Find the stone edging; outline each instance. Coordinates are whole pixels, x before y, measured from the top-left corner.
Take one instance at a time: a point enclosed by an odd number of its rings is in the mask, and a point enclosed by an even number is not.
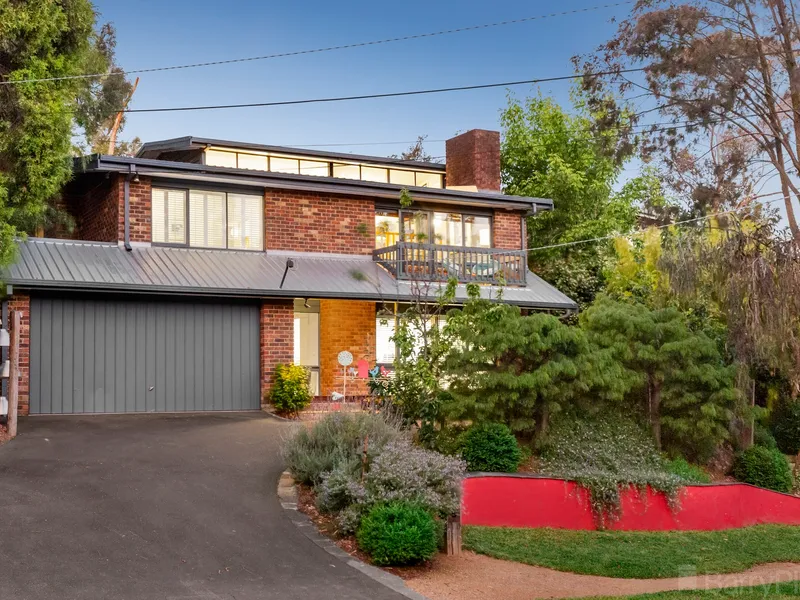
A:
[[[287,470],[281,475],[278,485],[277,492],[282,507],[288,517],[308,539],[327,552],[375,581],[397,593],[411,600],[428,600],[426,597],[408,588],[403,580],[399,577],[374,566],[365,563],[349,554],[340,548],[331,540],[320,533],[309,517],[298,510],[298,496],[294,480]]]

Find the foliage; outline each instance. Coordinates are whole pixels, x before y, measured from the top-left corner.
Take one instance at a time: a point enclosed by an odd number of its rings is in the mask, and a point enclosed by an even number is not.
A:
[[[443,426],[440,410],[443,397],[444,362],[452,343],[452,337],[447,329],[441,326],[441,322],[455,295],[457,281],[451,280],[441,288],[437,282],[435,293],[430,287],[430,283],[414,281],[412,287],[413,303],[397,318],[397,325],[392,340],[397,348],[394,364],[394,374],[389,385],[393,403],[402,413],[407,424],[414,424],[419,426],[418,438],[423,445],[432,447],[438,426]],[[437,300],[433,303],[426,299],[435,295]]]
[[[546,431],[549,415],[570,404],[591,397],[621,395],[627,389],[623,369],[605,352],[592,352],[583,331],[566,325],[551,315],[540,313],[523,316],[517,307],[473,298],[460,313],[451,315],[446,330],[458,343],[452,344],[444,366],[450,384],[442,410],[449,419],[470,421],[474,423],[493,422],[506,424],[516,434],[530,437],[537,429],[540,433]]]
[[[597,122],[609,122],[619,126],[628,120],[626,115],[589,110],[580,96],[575,96],[573,113],[568,112],[551,99],[538,96],[521,102],[511,98],[501,117],[503,139],[501,152],[502,178],[505,194],[548,198],[554,200],[554,209],[529,218],[527,224],[529,247],[548,246],[627,232],[634,227],[636,217],[634,187],[628,186],[620,193],[614,193],[613,187],[632,149],[613,131],[613,125],[604,132],[598,132]],[[604,271],[612,255],[610,244],[601,242],[540,250],[530,254],[531,269],[585,307],[605,285]]]
[[[629,239],[621,237],[614,240],[616,260],[606,273],[607,283],[606,291],[608,296],[616,300],[639,303],[651,306],[663,302],[662,297],[667,295],[669,289],[667,277],[659,267],[659,262],[662,252],[660,231],[655,228],[650,228],[640,235]]]
[[[771,179],[782,192],[786,219],[795,239],[800,237],[794,206],[798,192],[795,175],[800,169],[800,95],[796,91],[799,83],[795,52],[799,37],[794,3],[783,0],[740,0],[721,2],[653,0],[634,4],[630,18],[620,21],[616,35],[578,66],[584,75],[582,86],[590,98],[589,105],[617,108],[611,93],[621,97],[644,90],[657,99],[655,107],[631,116],[630,124],[638,124],[646,118],[653,124],[645,128],[646,142],[642,147],[645,158],[660,157],[667,173],[674,174],[674,187],[690,198],[692,212],[705,214],[745,208]],[[664,121],[690,124],[686,127],[658,127]],[[642,70],[636,81],[626,73],[629,68]],[[642,132],[629,129],[626,137],[636,137]]]
[[[463,448],[464,433],[470,428],[466,425],[457,423],[451,423],[437,431],[433,442],[434,450],[443,454],[453,456],[460,456]]]
[[[392,155],[389,157],[403,160],[429,162],[441,162],[431,155],[424,149],[424,143],[428,136],[426,135],[420,135],[415,142],[411,144],[407,150],[398,155]]]
[[[778,449],[778,445],[776,440],[769,428],[759,422],[754,423],[753,442],[755,445],[762,446],[769,449]]]
[[[786,457],[778,449],[770,449],[760,446],[752,446],[737,455],[733,471],[733,475],[737,480],[764,488],[786,493],[790,492],[793,486],[793,477]]]
[[[377,454],[387,443],[397,441],[406,435],[398,425],[383,415],[360,413],[331,413],[316,423],[310,429],[304,426],[298,427],[283,444],[283,456],[294,478],[302,484],[316,485],[321,482],[324,474],[330,472],[340,464],[359,465],[362,457],[364,448],[364,440],[368,438],[368,458]]]
[[[784,400],[778,404],[771,416],[772,431],[778,448],[783,452],[787,454],[795,455],[800,452],[800,401],[796,400]]]
[[[53,201],[70,178],[73,129],[76,125],[90,131],[93,122],[86,109],[105,101],[104,85],[91,79],[69,78],[84,73],[106,72],[113,61],[113,46],[108,46],[108,33],[114,33],[108,25],[100,32],[95,31],[96,13],[90,0],[42,0],[37,2],[0,2],[0,71],[3,82],[64,77],[68,79],[21,84],[8,83],[0,87],[0,228],[0,265],[9,264],[15,253],[15,238],[64,218],[54,207]]]
[[[665,493],[672,502],[676,501],[678,488],[684,483],[681,478],[667,472],[660,455],[644,431],[631,420],[609,414],[594,418],[565,418],[556,422],[542,450],[541,471],[546,474],[575,481],[589,491],[592,508],[599,526],[604,527],[621,516],[621,491],[633,487],[643,490],[648,486]]]
[[[665,461],[665,467],[667,472],[677,476],[685,483],[711,483],[711,476],[699,466],[691,464],[682,457],[678,457],[671,460]]]
[[[465,527],[463,531],[464,546],[473,551],[502,559],[582,574],[621,578],[670,578],[679,576],[687,564],[693,566],[697,575],[742,572],[758,564],[774,562],[800,562],[800,526],[761,525],[752,527],[714,531],[635,532],[615,531],[574,531],[559,529],[522,529],[478,527]]]
[[[650,424],[657,446],[698,458],[707,458],[718,444],[729,436],[728,427],[738,399],[734,384],[734,369],[725,364],[714,342],[704,334],[690,331],[684,317],[676,308],[651,309],[643,305],[615,301],[602,296],[593,306],[581,315],[581,325],[595,345],[610,351],[624,368],[626,379],[634,383],[631,390],[625,397],[627,406],[639,409]]]
[[[375,564],[382,566],[392,565],[396,566],[413,564],[432,558],[438,547],[438,534],[436,522],[430,513],[422,507],[406,502],[397,501],[388,504],[376,506],[369,511],[362,521],[357,533],[357,539],[360,547],[370,555]]]
[[[512,473],[517,471],[521,458],[521,451],[515,438],[507,426],[497,423],[483,423],[473,427],[464,434],[461,454],[467,464],[467,470],[474,472],[501,472]]]
[[[286,415],[296,415],[310,404],[312,399],[308,383],[309,372],[306,367],[288,364],[278,364],[275,368],[270,396],[270,400],[279,414]]]
[[[407,501],[421,506],[435,514],[444,517],[457,514],[460,507],[460,485],[465,472],[464,461],[413,446],[407,440],[387,444],[370,461],[369,468],[362,478],[351,469],[348,476],[347,469],[338,469],[325,476],[319,488],[320,509],[339,512],[339,523],[343,531],[349,532],[356,529],[364,513],[374,505],[397,501]]]

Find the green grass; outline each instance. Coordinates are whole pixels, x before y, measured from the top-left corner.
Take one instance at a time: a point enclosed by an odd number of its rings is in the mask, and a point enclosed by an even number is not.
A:
[[[751,587],[743,587],[708,590],[698,590],[663,592],[659,593],[620,597],[594,597],[590,600],[724,600],[728,599],[745,600],[785,600],[790,598],[795,599],[800,596],[800,581],[794,581],[784,583],[768,584]]]
[[[497,558],[546,567],[562,571],[622,578],[664,578],[681,576],[689,569],[698,574],[707,574],[740,572],[758,564],[772,562],[800,562],[800,527],[769,525],[761,525],[747,528],[710,532],[647,532],[577,531],[550,529],[521,529],[478,527],[473,526],[465,527],[463,537],[465,547],[475,552]]]

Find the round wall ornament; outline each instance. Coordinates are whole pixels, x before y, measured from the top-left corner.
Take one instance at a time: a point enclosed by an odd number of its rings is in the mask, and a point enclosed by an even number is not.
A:
[[[348,366],[353,363],[353,358],[352,354],[348,351],[341,351],[338,355],[338,363],[342,366]]]

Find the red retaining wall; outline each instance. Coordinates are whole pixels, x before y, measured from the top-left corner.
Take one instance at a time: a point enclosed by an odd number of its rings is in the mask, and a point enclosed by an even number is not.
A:
[[[800,525],[800,498],[744,484],[730,484],[686,486],[680,493],[680,508],[676,511],[671,510],[664,495],[650,491],[643,495],[636,490],[627,490],[622,497],[622,517],[609,528],[620,530],[662,531],[669,530],[718,530],[762,524]],[[545,527],[578,530],[596,529],[587,492],[573,482],[558,479],[524,476],[470,476],[463,482],[462,523],[466,525],[537,528]]]

